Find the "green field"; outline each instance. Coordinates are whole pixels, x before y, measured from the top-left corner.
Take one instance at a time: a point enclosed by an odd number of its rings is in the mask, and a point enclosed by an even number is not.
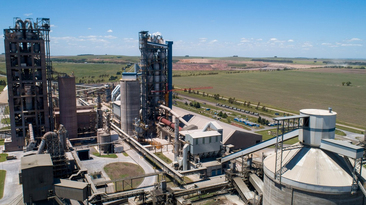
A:
[[[346,73],[333,73],[318,71],[313,69],[311,73],[305,70],[264,72],[253,72],[229,74],[223,73],[216,75],[209,75],[186,77],[176,77],[173,79],[174,85],[181,87],[198,87],[213,86],[213,89],[206,90],[208,93],[215,94],[217,93],[227,97],[234,97],[238,100],[245,101],[249,101],[253,104],[260,102],[267,106],[282,108],[298,113],[299,109],[310,108],[315,108],[326,109],[331,106],[338,114],[336,119],[356,125],[365,127],[366,123],[365,119],[366,107],[363,105],[366,100],[366,82],[365,80],[366,74]],[[343,81],[352,81],[352,86],[342,86]]]
[[[6,170],[0,170],[0,200],[3,196],[3,195],[5,183]]]

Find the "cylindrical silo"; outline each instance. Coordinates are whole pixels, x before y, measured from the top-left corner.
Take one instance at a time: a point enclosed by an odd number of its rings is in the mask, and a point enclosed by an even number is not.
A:
[[[319,148],[322,139],[334,139],[334,134],[336,113],[328,110],[306,109],[299,112],[310,117],[304,119],[304,127],[300,132],[299,140],[301,141],[302,146],[291,149],[284,150],[282,154],[282,174],[280,178],[275,179],[276,163],[281,163],[281,159],[277,159],[275,154],[270,155],[263,161],[264,179],[263,205],[279,205],[296,204],[300,205],[323,204],[328,204],[332,205],[341,204],[345,204],[354,205],[363,204],[363,195],[361,190],[351,195],[353,179],[345,159],[340,155],[336,153],[323,150]]]
[[[135,118],[139,119],[140,101],[140,86],[139,82],[136,77],[136,74],[134,73],[130,76],[125,73],[124,72],[121,82],[120,90],[121,98],[120,96],[121,104],[121,129],[128,133],[129,135],[133,135],[134,127],[133,125]]]
[[[66,76],[62,77],[58,77],[59,94],[59,98],[60,118],[60,124],[61,124],[65,127],[68,132],[68,133],[69,138],[76,138],[77,136],[77,123],[76,102],[75,77],[71,76]]]
[[[102,153],[111,153],[111,143],[110,145],[111,140],[111,136],[108,132],[107,134],[103,129],[98,129],[97,136],[97,141],[99,145],[99,152]]]
[[[322,139],[334,139],[335,134],[336,116],[338,114],[330,109],[329,110],[315,109],[300,109],[300,114],[309,116],[309,120],[304,122],[304,126],[302,130],[300,130],[299,136],[299,140],[302,144],[307,145],[314,147],[319,147]]]

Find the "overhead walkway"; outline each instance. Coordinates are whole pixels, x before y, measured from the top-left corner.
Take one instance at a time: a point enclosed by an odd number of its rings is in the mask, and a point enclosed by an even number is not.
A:
[[[221,159],[222,164],[223,163],[249,154],[253,153],[268,147],[275,145],[277,141],[277,137],[279,141],[277,142],[281,142],[282,140],[276,136],[268,140],[262,142],[253,146],[247,148],[243,150],[226,156],[222,158]],[[298,136],[299,134],[299,129],[294,129],[296,130],[293,130],[284,134],[283,137],[283,141],[285,141],[293,138]]]

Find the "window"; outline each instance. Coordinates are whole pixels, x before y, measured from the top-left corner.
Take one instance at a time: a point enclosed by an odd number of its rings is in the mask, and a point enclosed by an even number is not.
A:
[[[209,137],[209,143],[213,142],[212,141],[212,137]]]
[[[198,145],[198,139],[196,139],[196,145]]]
[[[216,142],[218,142],[218,136],[216,136]]]
[[[202,138],[202,143],[205,144],[205,138]]]

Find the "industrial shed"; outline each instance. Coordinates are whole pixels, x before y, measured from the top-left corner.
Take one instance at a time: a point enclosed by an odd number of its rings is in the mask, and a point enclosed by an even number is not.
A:
[[[232,125],[203,116],[177,107],[173,107],[173,110],[184,119],[188,119],[188,123],[192,125],[196,125],[199,129],[203,130],[210,121],[213,126],[220,126],[222,130],[222,143],[225,145],[233,144],[233,149],[243,149],[252,146],[261,142],[263,137],[259,134],[249,131],[243,129]],[[184,117],[188,115],[190,117]]]

